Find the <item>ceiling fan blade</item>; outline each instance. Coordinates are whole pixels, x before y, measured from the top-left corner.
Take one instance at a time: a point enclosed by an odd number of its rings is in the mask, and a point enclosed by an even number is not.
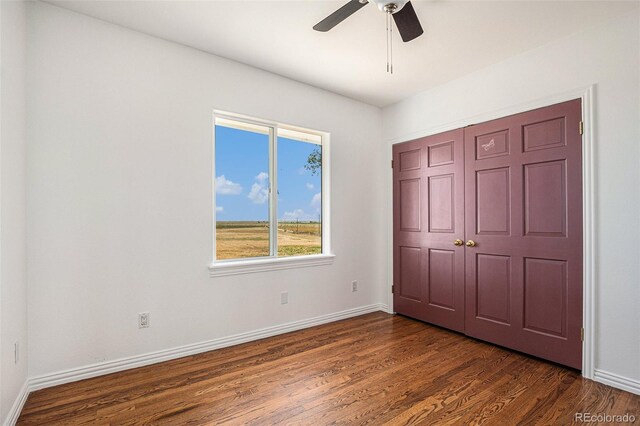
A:
[[[405,43],[412,40],[423,34],[423,29],[416,14],[411,2],[407,2],[401,10],[392,15],[402,39]]]
[[[320,22],[313,27],[314,30],[324,32],[328,31],[347,18],[364,6],[369,3],[362,3],[358,0],[352,0],[340,8]]]

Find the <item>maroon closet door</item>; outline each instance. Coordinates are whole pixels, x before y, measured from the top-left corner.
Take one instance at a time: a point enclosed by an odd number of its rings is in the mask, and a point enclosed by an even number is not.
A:
[[[461,129],[393,146],[394,167],[393,172],[394,222],[394,310],[399,313],[458,331],[464,331],[464,247],[461,240],[464,236],[464,187],[463,130]]]
[[[582,324],[582,140],[579,129],[581,117],[581,101],[576,100],[472,126],[465,128],[465,204],[466,238],[477,245],[466,248],[466,308],[465,331],[468,335],[580,369],[582,354],[581,330]]]

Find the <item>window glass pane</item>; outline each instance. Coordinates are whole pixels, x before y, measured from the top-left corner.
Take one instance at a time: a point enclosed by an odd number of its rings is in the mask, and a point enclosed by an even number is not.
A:
[[[263,126],[245,125],[228,120],[218,120],[215,129],[215,163],[216,231],[216,260],[270,256],[269,206],[269,128]]]
[[[282,257],[315,254],[322,254],[322,240],[321,236],[322,226],[322,188],[321,145],[308,141],[317,140],[312,137],[302,137],[294,140],[295,134],[280,132],[277,141],[278,203],[278,256]]]

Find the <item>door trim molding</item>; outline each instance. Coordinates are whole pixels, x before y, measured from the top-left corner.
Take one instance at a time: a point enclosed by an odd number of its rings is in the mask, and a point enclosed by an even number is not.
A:
[[[583,320],[584,334],[582,364],[582,376],[589,379],[594,379],[595,335],[595,297],[597,284],[596,251],[596,205],[594,150],[595,137],[594,128],[594,99],[596,84],[585,87],[581,87],[554,95],[465,118],[445,124],[430,127],[388,140],[387,157],[387,165],[392,158],[392,145],[464,127],[576,99],[582,99],[582,119],[584,123],[582,169],[583,197]],[[393,296],[390,291],[393,280],[393,179],[392,170],[388,167],[387,176],[388,203],[387,238],[387,258],[388,270],[387,277],[386,302],[390,312],[393,312]]]

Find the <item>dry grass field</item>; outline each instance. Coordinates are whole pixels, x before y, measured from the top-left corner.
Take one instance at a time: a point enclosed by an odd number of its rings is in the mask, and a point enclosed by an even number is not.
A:
[[[267,222],[225,222],[219,221],[216,227],[216,256],[217,260],[240,258],[260,257],[269,255],[269,230]],[[319,222],[306,222],[302,223],[290,222],[278,222],[278,256],[294,256],[321,253],[321,226]]]

